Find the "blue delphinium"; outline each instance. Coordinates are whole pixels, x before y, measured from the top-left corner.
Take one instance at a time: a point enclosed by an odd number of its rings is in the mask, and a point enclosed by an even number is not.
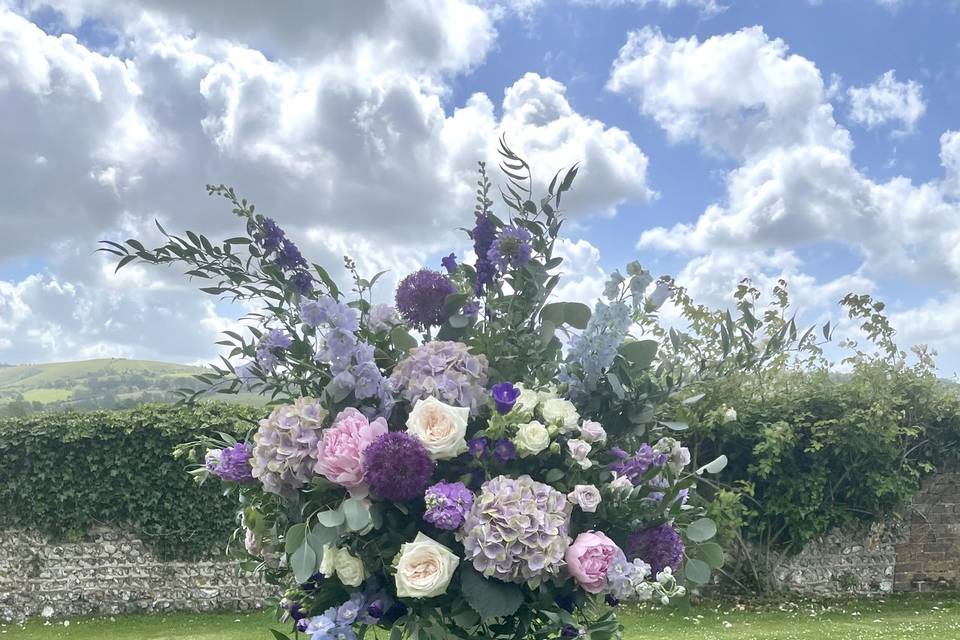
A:
[[[585,330],[572,341],[569,353],[571,362],[576,365],[575,370],[568,367],[561,371],[560,380],[568,385],[570,398],[575,401],[584,400],[586,396],[595,391],[601,378],[613,363],[618,349],[623,342],[632,323],[630,308],[622,302],[615,302],[608,305],[599,300]]]
[[[488,254],[496,238],[496,230],[492,221],[487,215],[477,213],[475,226],[470,235],[474,242],[474,251],[477,257],[475,265],[476,275],[476,288],[475,293],[479,296],[483,294],[486,286],[496,277],[496,267],[488,258]]]

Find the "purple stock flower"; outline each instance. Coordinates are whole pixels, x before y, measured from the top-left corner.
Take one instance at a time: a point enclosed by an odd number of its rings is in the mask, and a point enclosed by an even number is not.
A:
[[[511,411],[520,395],[520,390],[515,387],[511,382],[503,382],[493,386],[491,393],[495,403],[496,409],[501,415],[506,415]]]
[[[639,558],[650,565],[654,576],[668,566],[675,571],[679,566],[683,557],[685,547],[679,534],[668,522],[657,526],[638,530],[627,539],[627,553],[632,558]]]
[[[468,452],[470,456],[478,459],[483,457],[486,453],[489,440],[484,437],[477,437],[471,439],[467,442]]]
[[[396,292],[396,306],[402,316],[411,326],[425,329],[431,326],[440,326],[444,321],[443,309],[447,296],[457,292],[456,288],[446,275],[427,269],[422,269],[405,277],[398,286]]]
[[[511,226],[503,228],[488,251],[487,256],[488,260],[495,265],[500,272],[505,272],[512,268],[522,267],[530,261],[532,250],[530,243],[531,239],[530,233],[526,229]]]
[[[427,450],[417,438],[404,432],[389,432],[378,437],[366,447],[363,453],[363,464],[366,482],[375,493],[385,499],[396,502],[402,502],[422,496],[428,485],[433,472],[433,463]]]
[[[487,256],[496,237],[496,231],[492,222],[488,216],[477,213],[475,226],[471,233],[474,243],[474,250],[477,257],[475,266],[476,274],[476,292],[478,296],[483,294],[485,286],[492,281],[496,274],[496,269]]]
[[[634,486],[640,484],[641,478],[651,466],[663,466],[667,461],[667,456],[656,452],[651,445],[643,442],[632,456],[616,446],[609,451],[617,460],[609,465],[609,469],[622,476],[626,476]]]
[[[457,267],[456,255],[452,253],[442,258],[441,261],[442,266],[447,270],[448,274],[453,274]]]
[[[242,483],[253,482],[251,460],[253,448],[250,444],[242,442],[222,450],[219,463],[213,472],[222,480]]]
[[[473,506],[474,496],[462,482],[439,482],[428,488],[425,494],[424,498],[427,509],[424,514],[424,520],[440,529],[449,530],[457,530],[464,521],[465,514]]]
[[[508,438],[502,438],[497,440],[494,447],[494,456],[498,462],[505,463],[516,458],[516,449],[513,443]]]

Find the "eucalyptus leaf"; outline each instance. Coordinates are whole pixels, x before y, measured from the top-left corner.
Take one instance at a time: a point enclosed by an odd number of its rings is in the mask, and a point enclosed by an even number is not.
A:
[[[345,517],[347,528],[352,531],[361,531],[371,524],[372,520],[369,503],[359,499],[349,498],[342,503],[341,509]]]
[[[659,423],[667,428],[673,431],[683,431],[688,429],[689,427],[688,423],[680,421],[667,421]]]
[[[728,465],[728,457],[724,454],[720,454],[716,459],[697,469],[696,474],[701,475],[705,472],[713,474],[719,473],[721,471]]]
[[[656,356],[660,344],[654,340],[636,340],[638,341],[627,342],[620,346],[619,353],[633,366],[642,369],[646,368],[652,363]]]
[[[303,542],[289,557],[290,566],[294,573],[295,579],[301,583],[305,582],[315,573],[318,563],[318,556],[311,546]]]
[[[336,527],[344,523],[345,519],[345,515],[341,509],[329,510],[318,512],[316,516],[318,522],[324,527],[331,528]]]
[[[710,568],[708,564],[701,560],[695,558],[687,560],[684,570],[687,579],[696,584],[700,585],[704,585],[708,583],[710,578]]]
[[[471,568],[465,566],[461,570],[461,590],[465,599],[470,606],[480,617],[484,621],[513,614],[519,609],[523,602],[523,595],[519,587],[514,584],[486,578]]]
[[[707,542],[700,545],[697,551],[697,556],[714,569],[721,569],[724,563],[724,556],[722,547],[715,542]]]
[[[686,535],[692,542],[706,542],[715,536],[717,532],[717,527],[715,522],[709,518],[701,518],[690,523],[686,530]]]

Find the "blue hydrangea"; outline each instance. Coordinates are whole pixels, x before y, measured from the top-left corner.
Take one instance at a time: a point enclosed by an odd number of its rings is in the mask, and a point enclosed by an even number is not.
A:
[[[581,401],[597,389],[598,383],[614,361],[618,349],[623,342],[632,323],[631,311],[627,305],[621,302],[605,303],[599,300],[585,330],[572,341],[569,352],[569,361],[573,366],[568,366],[561,372],[560,380],[568,385],[570,398],[575,401]]]

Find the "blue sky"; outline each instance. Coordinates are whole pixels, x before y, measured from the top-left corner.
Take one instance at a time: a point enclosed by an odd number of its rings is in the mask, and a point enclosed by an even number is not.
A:
[[[236,183],[320,260],[335,265],[348,250],[370,271],[389,268],[396,277],[449,251],[469,248],[448,230],[469,222],[469,178],[476,158],[490,158],[500,131],[531,156],[543,177],[559,166],[587,159],[564,248],[571,271],[565,294],[589,301],[608,272],[635,258],[657,274],[671,274],[707,304],[724,306],[739,277],[752,276],[764,287],[784,276],[793,284],[805,322],[839,317],[836,301],[849,290],[869,292],[888,301],[904,343],[927,342],[939,351],[944,376],[960,370],[960,257],[953,252],[960,236],[960,6],[933,0],[690,0],[470,2],[466,0],[370,1],[340,11],[293,4],[271,10],[256,2],[200,4],[163,0],[115,4],[98,0],[0,1],[0,108],[8,114],[0,133],[15,142],[0,153],[7,198],[0,211],[0,363],[57,360],[110,355],[196,362],[211,358],[217,331],[234,325],[239,310],[200,300],[172,274],[134,270],[118,279],[92,252],[99,238],[151,234],[151,220],[232,236],[231,221],[201,193],[204,181]],[[841,334],[856,339],[856,328],[847,324]]]

